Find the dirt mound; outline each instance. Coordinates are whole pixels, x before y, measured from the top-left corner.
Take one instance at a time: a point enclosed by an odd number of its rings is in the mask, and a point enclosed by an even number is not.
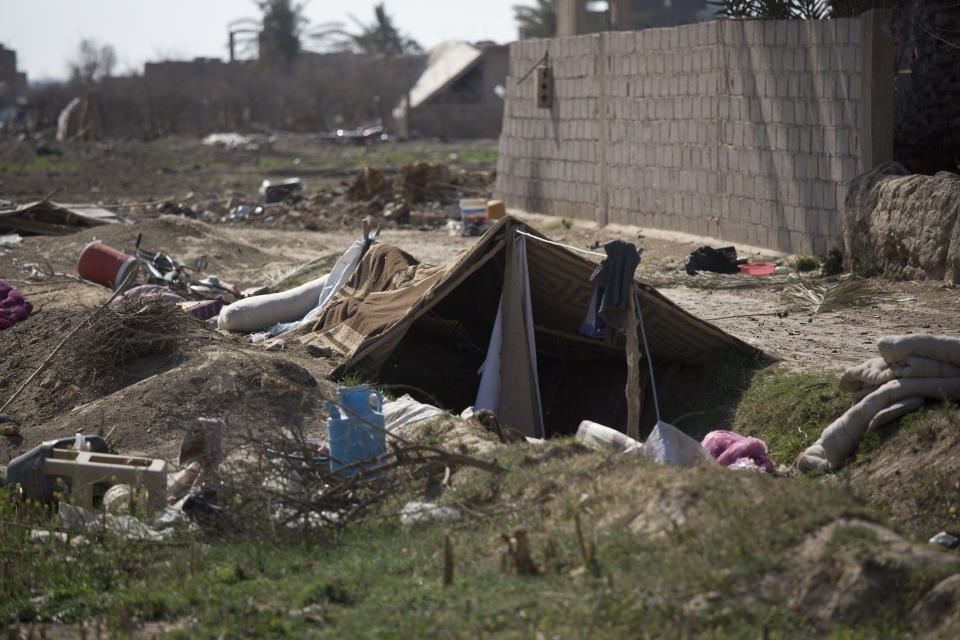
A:
[[[179,353],[190,337],[196,337],[205,329],[201,323],[182,311],[177,305],[164,299],[147,297],[119,300],[82,323],[74,338],[66,344],[55,371],[61,383],[72,378],[73,383],[98,386],[110,385],[123,374],[123,370],[143,357]]]
[[[389,191],[392,187],[390,183],[387,179],[383,171],[369,167],[365,167],[356,177],[347,190],[346,195],[347,199],[351,201],[366,200]]]
[[[801,611],[824,623],[837,620],[868,619],[881,616],[885,611],[905,608],[914,598],[911,588],[931,592],[937,589],[934,572],[946,574],[956,571],[960,563],[960,557],[940,548],[910,543],[885,527],[863,520],[846,519],[833,521],[807,537],[789,561],[795,566],[777,580],[787,591],[787,601],[792,609]],[[913,584],[906,588],[905,577],[916,571],[929,574],[930,585]],[[928,627],[936,625],[940,620],[932,605],[925,609]]]
[[[181,264],[190,265],[200,258],[205,258],[206,266],[201,277],[207,274],[215,274],[223,280],[242,288],[262,284],[264,265],[276,261],[276,256],[265,252],[252,243],[224,234],[215,226],[198,220],[172,215],[157,216],[140,214],[129,217],[133,224],[117,224],[94,227],[68,236],[45,236],[36,238],[39,253],[57,272],[76,273],[78,259],[84,245],[96,239],[111,247],[132,255],[135,249],[138,235],[142,235],[141,248],[151,252],[163,251]]]
[[[912,279],[946,280],[951,283],[960,282],[960,175],[942,171],[933,176],[909,175],[904,167],[897,163],[886,163],[853,180],[844,203],[841,225],[844,245],[845,267],[853,271],[863,270],[900,273]]]
[[[255,437],[276,433],[283,428],[298,427],[309,437],[324,439],[326,414],[323,402],[335,396],[334,384],[319,380],[291,360],[275,354],[243,350],[227,344],[215,344],[193,352],[182,361],[167,362],[167,367],[140,381],[73,409],[47,422],[24,431],[24,449],[45,440],[77,432],[110,434],[110,442],[116,449],[132,455],[147,455],[175,461],[185,427],[200,416],[223,418],[228,426],[227,448],[233,438]]]

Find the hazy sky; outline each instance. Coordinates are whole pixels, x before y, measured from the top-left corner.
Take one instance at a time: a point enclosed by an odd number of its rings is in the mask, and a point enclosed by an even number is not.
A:
[[[19,71],[27,71],[30,81],[66,78],[67,59],[75,52],[81,39],[90,38],[115,47],[118,60],[116,72],[142,71],[143,62],[164,59],[190,59],[201,56],[227,59],[227,24],[236,19],[257,16],[259,11],[252,0],[0,0],[0,44],[17,51]],[[401,31],[428,48],[446,40],[492,40],[503,43],[516,39],[512,5],[535,3],[518,0],[385,0],[387,12]],[[313,25],[337,21],[353,27],[348,15],[355,16],[365,23],[373,21],[373,7],[378,0],[353,0],[346,2],[311,0],[306,5],[305,14]]]

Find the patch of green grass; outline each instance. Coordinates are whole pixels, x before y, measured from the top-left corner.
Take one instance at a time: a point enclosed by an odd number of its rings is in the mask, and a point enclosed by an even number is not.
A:
[[[808,254],[797,254],[792,265],[794,269],[799,272],[809,272],[820,268],[821,264],[819,259],[815,256]]]
[[[573,226],[573,222],[563,218],[556,222],[546,225],[540,229],[544,232],[557,231],[563,229],[569,229]]]
[[[414,150],[398,151],[388,145],[379,147],[371,147],[366,152],[361,148],[352,147],[342,148],[335,147],[330,150],[309,158],[302,158],[305,165],[335,165],[356,166],[374,164],[401,166],[417,162],[452,164],[495,164],[498,156],[496,149],[467,149],[456,153],[454,158],[448,153],[434,153]],[[288,158],[278,165],[269,168],[287,167],[291,164]]]
[[[293,170],[298,166],[293,163],[293,158],[281,156],[264,156],[259,159],[259,168],[262,170],[286,169]]]
[[[791,464],[802,451],[816,441],[824,428],[848,409],[851,403],[849,396],[836,388],[838,374],[834,372],[813,372],[789,373],[779,369],[767,369],[757,373],[744,393],[734,415],[732,423],[733,429],[745,435],[751,435],[764,439],[768,446],[771,459],[780,464]]]
[[[591,450],[567,438],[536,447],[510,445],[494,452],[507,474],[495,475],[472,469],[453,470],[451,485],[437,500],[462,510],[461,520],[402,527],[395,516],[403,502],[418,495],[398,496],[384,505],[379,516],[337,531],[307,532],[268,527],[255,539],[229,542],[184,537],[174,547],[103,539],[74,546],[52,538],[37,540],[11,526],[0,527],[0,622],[21,619],[75,623],[101,618],[109,635],[121,633],[125,620],[196,621],[173,636],[211,638],[236,636],[353,638],[358,637],[635,637],[641,628],[648,637],[759,637],[809,637],[842,638],[890,637],[903,618],[821,626],[769,590],[769,582],[795,579],[791,556],[807,535],[835,517],[870,517],[871,511],[845,493],[803,477],[784,479],[717,468],[681,469]],[[520,529],[526,530],[536,575],[519,576],[503,558],[508,556],[505,538]],[[453,548],[453,584],[443,586],[445,538]],[[0,497],[2,517],[28,522],[10,501]]]
[[[82,163],[76,160],[53,155],[47,155],[45,156],[35,156],[31,161],[26,163],[0,162],[0,171],[32,171],[61,170],[70,171],[82,168]]]

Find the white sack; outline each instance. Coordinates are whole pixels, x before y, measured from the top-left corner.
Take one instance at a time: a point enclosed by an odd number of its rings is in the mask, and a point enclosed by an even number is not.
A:
[[[392,431],[398,428],[414,425],[444,413],[442,409],[417,401],[408,394],[406,394],[396,400],[384,403],[382,409],[386,431]]]
[[[921,334],[910,334],[912,335],[889,336],[881,337],[877,342],[877,347],[880,353],[889,364],[897,364],[905,362],[909,356],[916,356],[930,358],[951,364],[960,366],[960,339],[948,336]]]
[[[299,320],[317,306],[322,292],[327,283],[329,273],[314,280],[283,292],[254,296],[239,300],[222,308],[218,318],[218,327],[222,329],[247,332],[257,331],[278,323]]]
[[[890,368],[896,378],[905,378],[960,377],[960,366],[951,364],[935,359],[916,356],[907,356],[906,360],[906,364],[891,365]]]
[[[885,384],[852,407],[823,431],[819,440],[801,455],[798,465],[801,470],[827,470],[839,468],[848,456],[854,451],[871,421],[880,412],[901,400],[912,397],[936,398],[945,397],[952,399],[960,396],[960,378],[927,378],[895,379]]]
[[[691,467],[705,464],[710,465],[717,464],[715,459],[703,448],[699,442],[668,423],[659,421],[649,435],[643,446],[642,454],[655,462],[675,465],[681,467]]]

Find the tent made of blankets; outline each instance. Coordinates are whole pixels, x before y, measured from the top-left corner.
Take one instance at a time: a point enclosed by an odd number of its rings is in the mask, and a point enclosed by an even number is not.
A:
[[[469,405],[493,410],[503,424],[531,436],[574,433],[581,420],[588,419],[625,431],[627,410],[624,394],[626,371],[623,335],[610,340],[585,336],[580,330],[593,291],[590,277],[598,264],[554,242],[522,222],[506,216],[471,247],[443,266],[426,265],[393,245],[376,243],[364,256],[353,276],[313,322],[301,328],[300,341],[331,349],[346,359],[332,374],[337,377],[353,370],[399,393],[408,393],[457,412]],[[661,402],[678,388],[683,372],[737,352],[759,355],[757,350],[683,310],[648,285],[638,282],[639,297]],[[649,430],[656,421],[651,401],[643,401],[640,430]],[[650,400],[649,375],[642,376],[643,399]]]

